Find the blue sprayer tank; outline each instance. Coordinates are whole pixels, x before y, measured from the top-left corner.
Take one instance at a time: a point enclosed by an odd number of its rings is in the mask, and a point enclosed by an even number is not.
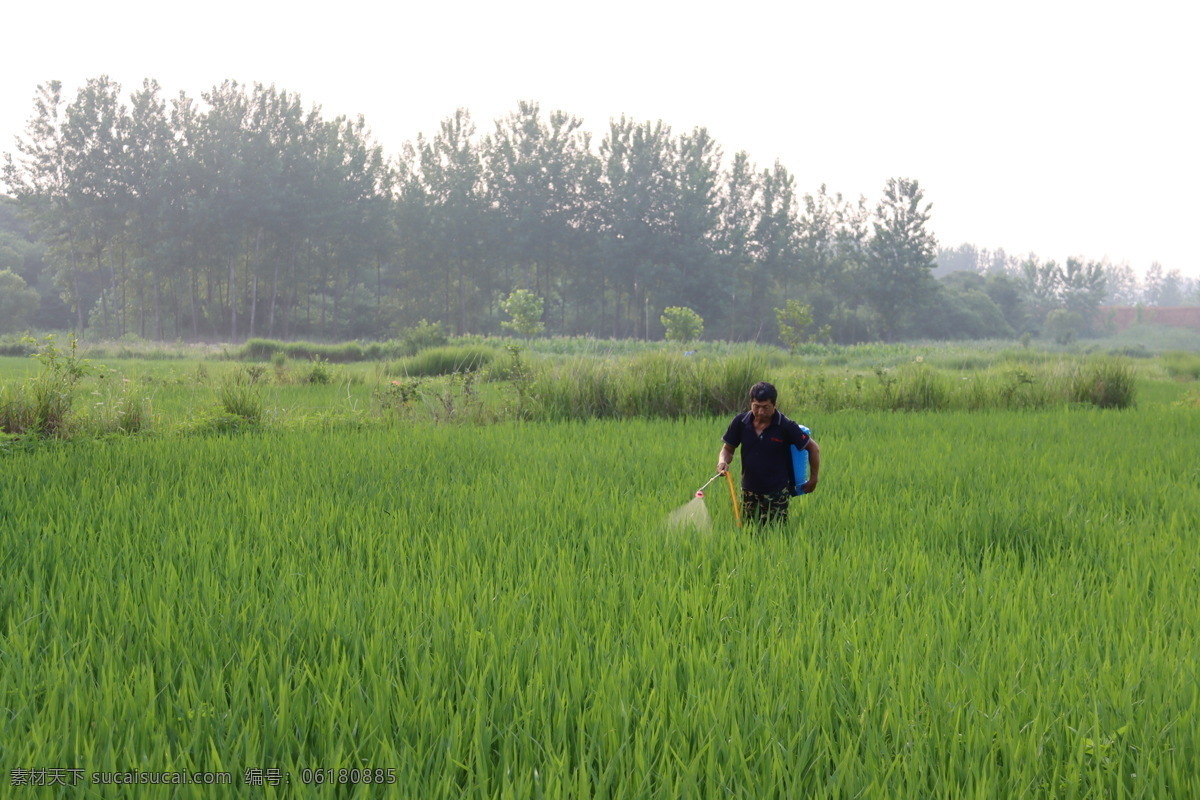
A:
[[[807,449],[801,449],[792,444],[790,447],[793,476],[793,481],[791,491],[793,495],[803,494],[802,486],[808,479],[808,461],[809,457]],[[806,426],[800,426],[801,430],[807,435],[811,437],[811,432]]]

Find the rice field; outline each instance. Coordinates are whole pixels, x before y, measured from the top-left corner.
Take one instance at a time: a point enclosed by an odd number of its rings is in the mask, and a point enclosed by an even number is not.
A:
[[[1069,406],[1036,411],[914,413],[850,412],[803,416],[823,448],[819,492],[796,500],[786,528],[754,530],[735,527],[727,493],[708,490],[709,529],[668,527],[666,520],[711,475],[724,419],[385,426],[327,430],[265,428],[236,435],[121,437],[53,442],[0,455],[0,762],[5,795],[22,796],[14,771],[79,768],[83,779],[30,796],[128,797],[129,787],[91,781],[93,772],[228,771],[233,785],[158,787],[151,796],[505,797],[1200,797],[1200,539],[1200,416],[1194,407],[1145,404],[1122,412]]]

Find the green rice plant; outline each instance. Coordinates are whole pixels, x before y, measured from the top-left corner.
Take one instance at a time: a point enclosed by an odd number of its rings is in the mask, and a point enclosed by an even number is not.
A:
[[[1200,420],[1191,408],[1135,408],[1121,415],[1121,433],[1142,445],[1138,469],[1119,474],[1095,467],[1094,442],[1112,435],[1113,415],[1092,407],[897,415],[888,411],[798,415],[817,430],[825,459],[819,492],[794,501],[789,524],[752,535],[734,525],[727,495],[707,492],[710,530],[670,528],[666,520],[707,476],[726,417],[459,426],[267,431],[218,412],[203,436],[113,439],[100,446],[13,447],[0,456],[0,550],[7,558],[0,594],[0,759],[8,777],[31,764],[72,764],[90,778],[60,794],[129,797],[129,787],[89,782],[93,773],[135,770],[229,771],[231,789],[183,785],[160,794],[181,797],[236,796],[253,790],[248,770],[279,769],[279,796],[496,797],[1193,797],[1200,793],[1195,654],[1199,648],[1195,468],[1181,442],[1197,440]],[[350,770],[380,769],[380,786],[350,785]]]

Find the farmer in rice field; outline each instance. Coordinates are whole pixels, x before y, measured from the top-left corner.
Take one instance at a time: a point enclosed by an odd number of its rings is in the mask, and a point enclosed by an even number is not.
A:
[[[800,487],[802,495],[814,491],[818,483],[819,463],[819,448],[807,429],[784,416],[776,407],[777,390],[771,383],[759,382],[750,389],[750,410],[734,417],[722,439],[723,445],[718,456],[718,473],[726,473],[737,447],[742,445],[742,474],[743,518],[761,523],[786,522],[793,478],[790,445],[808,450],[810,478]]]

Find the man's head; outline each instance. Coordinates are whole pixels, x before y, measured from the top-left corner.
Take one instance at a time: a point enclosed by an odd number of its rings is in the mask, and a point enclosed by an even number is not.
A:
[[[777,390],[772,384],[765,382],[758,382],[750,389],[750,410],[756,422],[761,425],[766,424],[772,420],[776,410]]]

